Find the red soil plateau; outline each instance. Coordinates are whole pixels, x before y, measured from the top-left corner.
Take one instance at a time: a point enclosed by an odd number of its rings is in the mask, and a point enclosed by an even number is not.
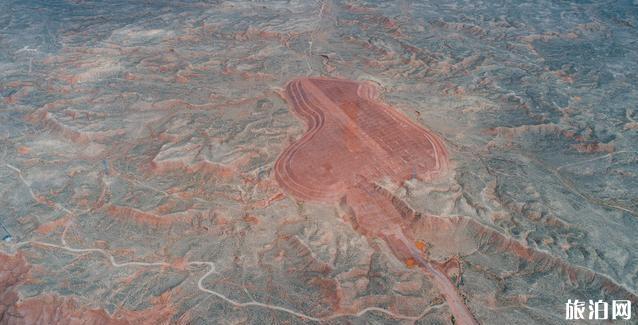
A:
[[[473,324],[477,323],[453,284],[437,265],[428,262],[410,238],[409,223],[392,201],[392,196],[375,184],[381,180],[389,180],[397,184],[413,178],[427,181],[445,172],[448,165],[448,154],[442,142],[436,135],[416,124],[394,109],[377,101],[378,91],[372,84],[338,79],[316,78],[301,78],[290,81],[287,85],[284,94],[293,112],[305,121],[307,129],[303,136],[285,149],[275,164],[276,179],[287,192],[298,200],[328,203],[340,203],[346,207],[354,228],[365,235],[384,239],[398,259],[418,264],[432,280],[445,297],[452,313],[459,324]]]

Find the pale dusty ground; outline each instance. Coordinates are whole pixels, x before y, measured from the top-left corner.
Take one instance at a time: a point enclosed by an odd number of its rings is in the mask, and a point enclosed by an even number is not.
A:
[[[428,244],[428,258],[445,264],[472,313],[483,324],[562,324],[566,299],[637,299],[638,151],[636,4],[630,1],[580,3],[541,1],[535,3],[455,1],[379,3],[373,2],[168,2],[2,1],[0,7],[0,220],[14,237],[12,242],[0,244],[0,323],[64,323],[80,314],[94,322],[211,323],[387,323],[450,324],[452,315],[443,297],[426,275],[395,257],[383,241],[364,238],[345,221],[342,207],[299,202],[283,194],[273,177],[273,163],[285,147],[303,133],[303,123],[292,115],[279,93],[288,80],[307,75],[366,80],[380,85],[382,100],[442,137],[452,159],[449,175],[432,182],[411,181],[402,186],[379,182],[412,215],[414,237]]]

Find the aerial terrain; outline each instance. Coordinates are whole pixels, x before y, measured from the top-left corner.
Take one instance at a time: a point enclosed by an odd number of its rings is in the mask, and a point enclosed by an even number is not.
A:
[[[365,1],[164,1],[0,0],[0,324],[574,324],[564,316],[567,300],[628,300],[633,303],[633,319],[612,324],[635,324],[638,295],[638,4],[637,0],[603,1]]]

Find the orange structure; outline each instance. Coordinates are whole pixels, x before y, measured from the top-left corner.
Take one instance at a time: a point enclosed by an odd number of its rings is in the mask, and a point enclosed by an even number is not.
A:
[[[405,260],[405,263],[408,268],[414,268],[412,267],[416,266],[416,262],[413,258],[409,258]]]
[[[422,253],[426,253],[427,247],[426,243],[424,241],[418,240],[415,245],[417,249],[421,251]]]

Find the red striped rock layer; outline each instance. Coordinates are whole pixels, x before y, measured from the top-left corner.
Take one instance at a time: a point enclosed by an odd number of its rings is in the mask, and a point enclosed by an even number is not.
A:
[[[275,165],[276,179],[288,193],[299,199],[310,201],[334,202],[345,195],[349,189],[363,180],[374,182],[385,176],[398,183],[411,178],[429,179],[445,170],[447,166],[447,153],[441,141],[436,135],[414,123],[390,107],[376,101],[377,91],[371,84],[337,79],[315,78],[301,78],[289,82],[284,93],[293,111],[304,120],[308,128],[302,137],[287,148],[281,155]]]

